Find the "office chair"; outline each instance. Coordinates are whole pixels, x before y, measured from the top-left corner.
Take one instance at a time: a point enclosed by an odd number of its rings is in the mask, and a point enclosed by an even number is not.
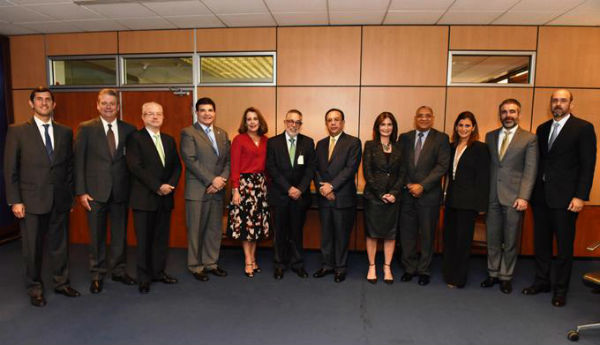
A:
[[[600,293],[600,272],[591,272],[584,274],[582,278],[584,285],[592,288],[594,293]],[[576,330],[568,330],[567,338],[572,341],[576,341],[579,339],[579,335],[580,331],[594,329],[600,329],[600,323],[591,323],[593,324],[578,325]],[[589,251],[593,251],[600,247],[600,241],[599,241],[592,244],[586,248]]]

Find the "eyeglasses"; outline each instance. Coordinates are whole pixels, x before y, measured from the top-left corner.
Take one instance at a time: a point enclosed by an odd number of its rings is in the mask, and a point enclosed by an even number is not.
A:
[[[296,126],[300,126],[304,123],[303,122],[298,120],[299,121],[289,120],[285,120],[285,122],[286,124],[291,125],[295,124]]]

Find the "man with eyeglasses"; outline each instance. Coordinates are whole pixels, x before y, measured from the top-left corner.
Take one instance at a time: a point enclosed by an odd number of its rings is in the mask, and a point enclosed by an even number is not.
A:
[[[287,112],[284,122],[285,128],[284,132],[269,139],[267,145],[267,155],[266,168],[272,179],[269,192],[269,202],[273,209],[274,225],[274,278],[278,280],[282,279],[287,266],[301,278],[307,278],[309,274],[305,271],[303,259],[303,228],[306,216],[306,212],[311,203],[310,184],[314,175],[316,163],[313,139],[299,133],[302,125],[302,114],[299,110],[293,109]]]

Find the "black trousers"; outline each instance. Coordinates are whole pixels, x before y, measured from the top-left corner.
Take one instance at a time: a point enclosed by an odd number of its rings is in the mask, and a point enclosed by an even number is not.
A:
[[[568,290],[572,267],[573,259],[573,245],[575,236],[576,222],[578,214],[564,209],[549,208],[545,201],[533,203],[534,227],[534,246],[536,267],[534,285],[539,286],[552,286],[550,278],[553,250],[553,237],[556,236],[557,248],[557,255],[555,263],[555,276],[554,291],[558,294],[566,294]]]
[[[154,278],[159,278],[161,273],[165,270],[167,257],[170,226],[171,210],[160,209],[156,211],[149,211],[133,210],[134,226],[136,234],[137,244],[137,278],[139,283],[149,283]]]
[[[405,200],[401,206],[399,228],[399,240],[402,251],[401,254],[401,261],[406,273],[415,274],[430,275],[430,268],[434,250],[435,230],[438,223],[439,215],[439,206],[418,206],[418,199],[412,197],[408,200]],[[420,256],[418,255],[417,248],[418,243],[420,243]]]
[[[467,210],[455,209],[451,207],[446,207],[444,215],[443,256],[443,261],[442,268],[444,281],[448,284],[455,285],[461,287],[466,284],[469,267],[469,263],[475,223],[478,212],[474,210]]]
[[[336,272],[345,273],[347,267],[348,249],[350,236],[354,224],[356,211],[356,207],[342,208],[320,207],[319,211],[321,224],[321,240],[322,268],[327,269],[335,269]]]
[[[276,205],[272,207],[272,215],[274,218],[274,241],[273,245],[274,253],[274,264],[276,268],[284,269],[289,265],[294,268],[298,268],[303,267],[303,228],[306,217],[306,207],[301,200],[289,200],[286,204]]]
[[[58,212],[53,208],[50,213],[44,214],[36,214],[26,213],[25,217],[19,221],[22,237],[22,249],[25,266],[25,283],[29,295],[36,296],[43,294],[43,284],[41,275],[44,241],[47,242],[47,248],[50,259],[53,279],[53,283],[55,290],[69,284],[69,277],[68,262],[69,258],[68,233],[68,223],[69,221],[68,212]]]

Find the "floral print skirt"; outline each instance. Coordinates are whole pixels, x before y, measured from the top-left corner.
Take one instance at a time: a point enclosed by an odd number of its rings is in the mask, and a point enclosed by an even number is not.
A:
[[[242,173],[240,177],[240,182],[239,191],[241,199],[240,204],[236,206],[231,202],[229,206],[227,233],[233,239],[249,241],[255,241],[265,239],[269,237],[271,217],[268,203],[267,202],[267,194],[265,174],[260,173]]]

